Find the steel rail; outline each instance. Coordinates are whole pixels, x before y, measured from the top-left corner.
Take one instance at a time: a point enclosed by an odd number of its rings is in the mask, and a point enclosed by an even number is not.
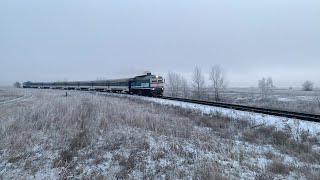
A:
[[[320,115],[304,113],[294,112],[282,110],[269,109],[265,108],[254,107],[242,105],[226,103],[217,102],[213,101],[208,101],[189,99],[172,97],[164,96],[159,98],[163,99],[179,101],[199,104],[212,106],[225,108],[238,110],[251,112],[260,113],[264,114],[277,116],[282,117],[292,118],[302,120],[320,123]]]

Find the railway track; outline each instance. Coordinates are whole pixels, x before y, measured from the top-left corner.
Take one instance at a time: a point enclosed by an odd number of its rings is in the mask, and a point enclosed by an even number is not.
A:
[[[165,97],[160,97],[163,99],[179,101],[199,104],[212,106],[225,108],[238,110],[251,112],[260,113],[264,114],[277,116],[290,118],[294,118],[296,119],[320,123],[320,115],[311,114],[294,112],[288,111],[278,110],[263,108],[253,107],[241,105],[226,103],[217,102],[188,99],[181,98],[169,97],[163,96]]]

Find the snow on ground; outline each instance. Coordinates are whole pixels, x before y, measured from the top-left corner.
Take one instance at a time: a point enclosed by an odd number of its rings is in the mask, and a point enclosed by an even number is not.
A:
[[[30,93],[34,95],[25,101],[19,101],[0,107],[0,179],[206,179],[317,179],[320,175],[319,155],[314,151],[315,147],[319,147],[318,140],[311,146],[308,141],[294,141],[299,148],[292,148],[289,137],[283,145],[281,140],[286,137],[271,138],[282,133],[266,126],[265,129],[252,128],[251,124],[240,119],[248,120],[257,124],[266,123],[278,125],[279,121],[296,127],[301,130],[303,126],[291,119],[277,119],[277,117],[194,104],[161,99],[119,94],[91,93],[75,91],[68,91],[68,97],[64,97],[65,91],[57,90],[20,90],[25,93]]]
[[[277,97],[277,100],[282,101],[289,102],[291,102],[300,101],[298,100],[303,101],[313,101],[315,97],[316,96],[296,96],[282,97],[278,95],[279,96],[274,96]]]
[[[126,97],[142,99],[143,100],[155,102],[160,104],[177,106],[201,111],[207,114],[214,113],[218,113],[225,116],[237,119],[249,119],[257,124],[271,125],[275,125],[279,128],[284,128],[288,126],[294,131],[296,135],[303,131],[307,131],[313,135],[320,135],[320,123],[306,121],[290,118],[280,117],[271,115],[267,115],[258,113],[236,110],[224,108],[205,105],[191,103],[171,100],[164,99],[154,98],[139,96],[132,96],[123,94],[105,93],[111,96]]]
[[[228,92],[222,93],[222,99],[227,102],[257,107],[262,107],[274,109],[279,109],[283,110],[299,112],[315,114],[320,114],[320,107],[318,101],[320,98],[320,90],[308,91],[304,91],[297,89],[273,89],[271,93],[267,97],[263,97],[259,89],[256,88],[252,89],[245,88],[241,89],[234,88],[231,92],[233,93]]]
[[[281,97],[277,98],[279,101],[290,102],[294,101],[296,100],[291,98],[285,97]]]
[[[19,89],[7,88],[2,88],[4,89],[0,89],[0,104],[4,104],[8,102],[18,100],[19,98],[23,98],[26,94],[23,92],[17,90]]]

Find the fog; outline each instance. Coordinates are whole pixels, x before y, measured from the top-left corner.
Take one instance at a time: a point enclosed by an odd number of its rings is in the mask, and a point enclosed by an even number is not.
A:
[[[319,21],[320,13],[320,1],[314,0],[270,0],[266,1],[248,0],[225,0],[221,1],[209,0],[183,0],[171,1],[167,0],[155,1],[146,0],[138,1],[121,0],[113,1],[86,1],[78,0],[34,1],[0,0],[0,85],[10,85],[17,81],[95,80],[105,78],[115,78],[130,77],[141,74],[146,71],[165,76],[170,71],[179,73],[191,80],[191,75],[195,66],[199,66],[205,74],[207,81],[211,66],[218,65],[225,69],[231,87],[246,87],[257,86],[257,81],[263,77],[271,76],[277,87],[300,86],[304,80],[312,80],[316,86],[320,86],[320,25]]]

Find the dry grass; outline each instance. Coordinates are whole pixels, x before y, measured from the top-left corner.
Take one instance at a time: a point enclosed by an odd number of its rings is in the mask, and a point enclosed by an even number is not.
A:
[[[309,180],[319,180],[320,178],[320,172],[319,170],[306,169],[302,172],[307,176],[305,177]]]
[[[9,88],[5,88],[7,89],[0,90],[0,103],[3,102],[12,100],[23,96],[24,95],[23,92],[16,90],[18,89]]]
[[[224,180],[228,179],[226,177],[222,175],[222,171],[224,171],[217,166],[217,165],[210,163],[205,162],[201,162],[196,168],[193,178],[193,179],[200,180]]]
[[[312,150],[312,144],[315,144],[317,142],[317,138],[313,137],[308,137],[311,136],[306,134],[303,130],[298,139],[292,137],[291,130],[286,131],[282,130],[277,130],[275,126],[261,126],[257,128],[245,130],[242,134],[242,139],[246,141],[255,143],[264,144],[271,144],[282,152],[296,157],[305,162],[315,163],[320,162],[320,153],[316,151]]]
[[[268,167],[269,171],[276,174],[281,174],[286,175],[290,173],[290,166],[287,165],[277,160],[275,161],[273,161]]]
[[[254,178],[257,180],[274,180],[275,179],[273,174],[269,172],[264,172],[260,174],[259,174]]]
[[[12,164],[17,168],[27,166],[24,173],[34,177],[42,169],[29,167],[47,167],[50,171],[54,170],[62,178],[70,177],[77,178],[90,178],[147,179],[160,179],[164,177],[171,179],[224,179],[228,178],[235,179],[241,177],[242,171],[263,172],[262,168],[250,162],[250,157],[262,154],[268,159],[273,160],[275,155],[256,151],[244,142],[263,144],[271,144],[278,149],[290,147],[281,151],[285,153],[299,157],[303,154],[309,162],[317,163],[318,157],[313,152],[309,142],[318,143],[305,132],[301,136],[300,140],[293,140],[290,133],[267,126],[252,128],[254,124],[244,119],[233,119],[227,118],[216,112],[204,116],[201,112],[172,106],[166,106],[140,100],[128,98],[105,97],[87,93],[72,91],[68,92],[69,96],[65,97],[64,91],[44,90],[32,90],[33,96],[32,100],[10,105],[0,109],[1,116],[0,121],[0,157],[2,161]],[[248,177],[255,178],[255,173],[249,173]],[[278,173],[271,168],[269,168],[270,172]],[[244,140],[239,145],[238,140]],[[7,173],[5,177],[11,177]],[[313,157],[314,161],[310,161]]]

